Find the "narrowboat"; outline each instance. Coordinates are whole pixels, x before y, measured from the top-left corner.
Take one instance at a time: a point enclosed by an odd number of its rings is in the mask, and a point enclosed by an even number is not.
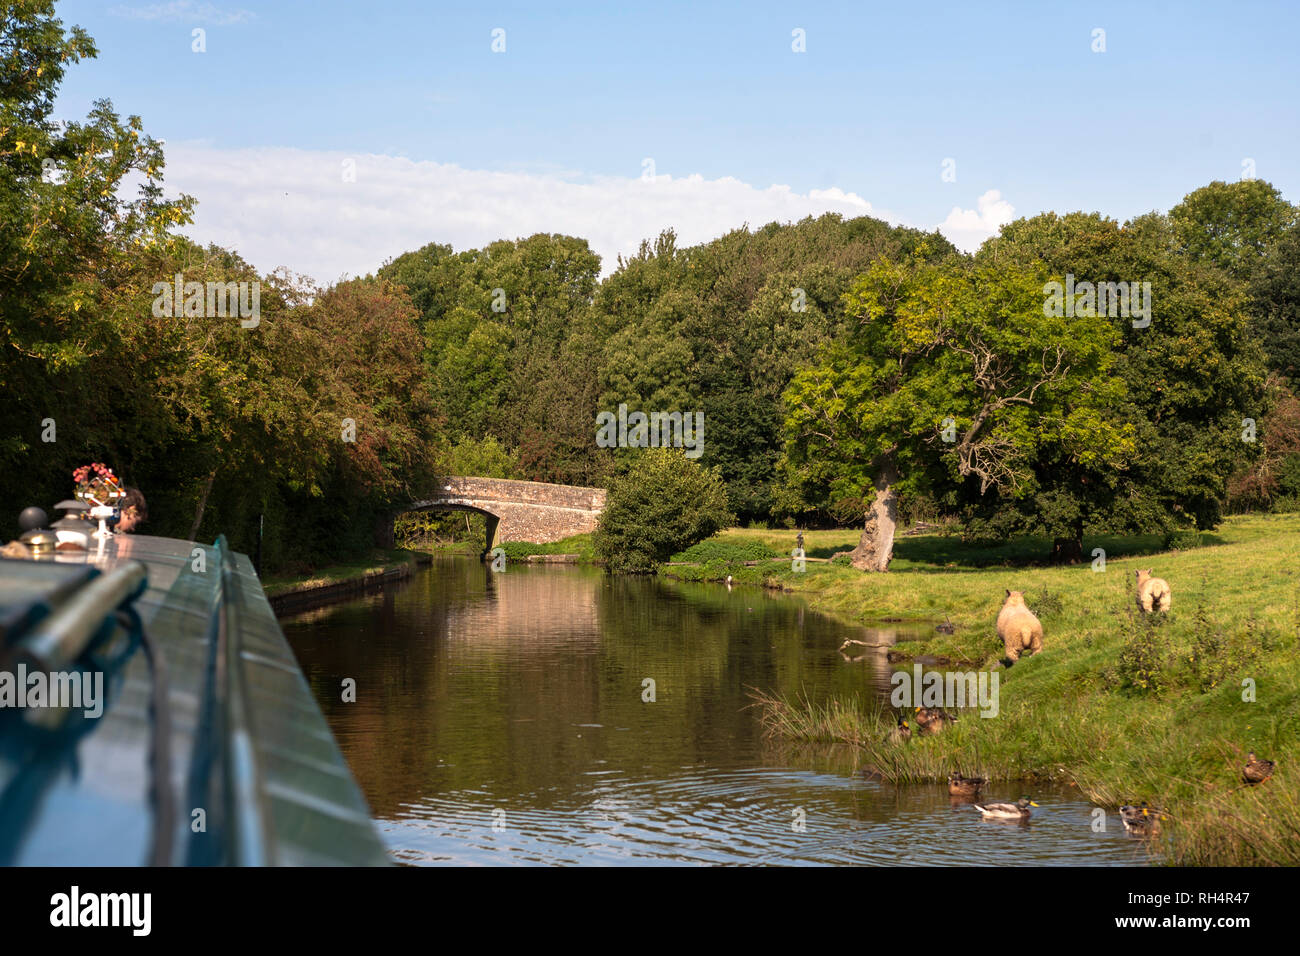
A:
[[[0,864],[12,866],[181,866],[386,865],[390,860],[364,799],[280,628],[248,557],[231,551],[222,537],[213,544],[111,531],[116,497],[81,493],[61,505],[66,515],[48,527],[41,509],[28,508],[20,518],[26,532],[0,556]]]

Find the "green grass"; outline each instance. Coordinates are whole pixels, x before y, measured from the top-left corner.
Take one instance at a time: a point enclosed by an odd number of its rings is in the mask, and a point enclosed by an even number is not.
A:
[[[996,543],[964,543],[955,535],[931,534],[896,537],[891,570],[921,570],[936,571],[959,568],[1013,567],[1046,565],[1052,542],[1046,537],[1027,536]],[[1094,536],[1085,540],[1085,554],[1090,555],[1094,548],[1104,548],[1108,558],[1151,555],[1171,549],[1171,544],[1163,533],[1143,536]],[[719,547],[740,547],[756,544],[769,548],[779,555],[789,555],[796,542],[797,531],[730,528],[703,543],[716,542]],[[829,559],[837,552],[852,550],[859,542],[859,529],[836,529],[821,531],[805,531],[805,552],[808,557]],[[1171,536],[1179,550],[1225,543],[1221,532],[1180,531]]]
[[[412,542],[410,547],[433,554],[475,556],[479,555],[482,550],[482,540],[477,540],[441,542],[436,541]]]
[[[550,543],[504,542],[500,544],[504,551],[508,560],[526,560],[529,555],[568,554],[577,554],[579,563],[592,564],[596,559],[591,534],[581,534]]]
[[[367,556],[351,561],[303,572],[269,575],[262,580],[263,588],[269,598],[303,587],[309,588],[326,586],[413,563],[416,557],[413,552],[402,549],[377,550]]]
[[[1296,797],[1300,741],[1300,515],[1232,517],[1194,549],[1160,553],[1163,537],[1087,540],[1084,553],[1106,548],[1105,572],[1095,573],[1089,564],[1065,567],[1003,565],[1000,560],[1046,553],[1046,542],[1016,542],[997,548],[970,547],[945,537],[900,539],[899,556],[888,574],[865,574],[844,566],[810,563],[801,575],[782,563],[762,572],[763,583],[803,593],[812,607],[858,624],[889,617],[953,620],[956,633],[898,645],[903,653],[939,655],[978,668],[992,667],[1003,654],[994,623],[1006,588],[1022,590],[1043,619],[1044,652],[1000,672],[1000,715],[986,720],[968,710],[956,726],[938,736],[893,746],[884,742],[893,715],[843,700],[820,705],[756,696],[770,733],[790,739],[847,741],[858,746],[882,777],[897,781],[942,780],[950,769],[977,771],[996,780],[1052,780],[1075,786],[1097,805],[1112,807],[1144,799],[1169,811],[1163,839],[1168,860],[1181,864],[1300,864],[1300,809]],[[1133,570],[1151,566],[1173,586],[1173,613],[1151,626],[1133,612]],[[1279,763],[1273,779],[1259,787],[1243,787],[1239,769],[1250,749]],[[851,547],[857,532],[806,532],[807,549]],[[791,534],[732,529],[722,537],[775,545]],[[1242,700],[1246,679],[1254,682],[1256,700]]]

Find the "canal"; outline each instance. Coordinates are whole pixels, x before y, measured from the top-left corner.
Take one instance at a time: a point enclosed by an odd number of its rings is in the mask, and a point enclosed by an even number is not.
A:
[[[1040,808],[1027,826],[986,822],[967,804],[953,803],[941,785],[896,786],[865,778],[855,748],[765,741],[748,688],[820,699],[835,693],[866,700],[889,692],[889,667],[883,646],[839,651],[846,638],[887,645],[899,632],[849,627],[807,610],[799,600],[757,590],[607,576],[586,568],[512,566],[497,575],[474,559],[440,558],[409,580],[387,590],[284,619],[283,628],[397,862],[412,864],[1142,864],[1150,861],[1143,842],[1126,836],[1112,812],[1104,832],[1094,832],[1092,809],[1075,791],[1035,791]],[[993,800],[1015,800],[1020,789],[995,785],[984,795]]]

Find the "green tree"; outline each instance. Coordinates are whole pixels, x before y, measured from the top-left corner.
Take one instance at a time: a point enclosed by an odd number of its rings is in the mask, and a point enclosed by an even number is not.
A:
[[[671,230],[642,245],[637,255],[619,261],[619,268],[601,286],[594,303],[594,323],[607,340],[602,381],[602,408],[611,409],[625,401],[632,409],[702,411],[712,434],[700,462],[719,469],[727,484],[730,507],[743,518],[767,517],[782,505],[778,500],[784,409],[781,396],[795,371],[843,331],[843,295],[854,278],[882,255],[917,255],[938,260],[957,256],[955,249],[942,236],[893,227],[868,217],[846,220],[835,214],[788,224],[770,223],[756,230],[740,228],[704,245],[680,249]],[[827,502],[818,500],[815,512],[824,518]]]
[[[1134,429],[1136,452],[1126,468],[1091,474],[1045,458],[1036,470],[1036,488],[1013,508],[987,500],[968,503],[973,528],[1007,534],[1033,530],[1052,531],[1058,560],[1074,560],[1086,524],[1112,533],[1169,531],[1179,527],[1211,528],[1219,521],[1230,475],[1258,453],[1258,444],[1242,442],[1243,419],[1259,419],[1266,410],[1262,356],[1250,330],[1250,314],[1243,282],[1211,262],[1197,261],[1186,253],[1175,221],[1153,212],[1121,225],[1094,213],[1044,214],[1008,224],[979,250],[976,261],[1047,269],[1058,276],[1073,275],[1077,282],[1150,284],[1149,315],[1107,313],[1117,336],[1112,376],[1122,383],[1127,399],[1122,418]],[[1048,524],[1071,527],[1064,539]]]
[[[463,439],[455,444],[447,454],[444,469],[448,476],[470,476],[517,480],[523,478],[522,470],[517,455],[512,453],[492,435],[480,440]]]
[[[717,471],[703,467],[676,449],[649,449],[637,455],[628,471],[611,483],[605,508],[593,537],[594,550],[609,572],[650,573],[674,554],[714,534],[734,520],[727,507],[726,488]]]
[[[161,187],[163,159],[160,145],[144,133],[139,117],[119,118],[108,101],[97,101],[84,121],[57,125],[52,119],[53,103],[68,65],[96,55],[94,43],[82,28],[65,29],[48,0],[25,0],[0,6],[0,397],[0,450],[6,461],[25,460],[30,467],[7,469],[0,481],[0,496],[13,502],[67,497],[71,468],[84,462],[124,402],[143,386],[119,360],[129,349],[133,316],[145,291],[134,285],[138,261],[167,243],[167,229],[189,220],[192,199],[164,200]],[[122,198],[125,183],[139,177],[135,198]],[[53,426],[57,440],[47,440]]]
[[[1251,287],[1251,308],[1254,315],[1253,331],[1265,354],[1269,368],[1300,387],[1300,228],[1291,228],[1266,253],[1254,276]]]
[[[820,489],[838,501],[867,511],[864,529],[851,560],[861,570],[887,571],[898,518],[897,495],[969,485],[978,496],[1015,502],[1033,487],[1036,462],[1047,453],[1092,470],[1121,466],[1132,449],[1132,434],[1113,414],[1123,390],[1108,375],[1114,332],[1105,321],[1087,316],[1045,313],[1045,273],[998,265],[974,268],[958,263],[931,264],[915,261],[905,263],[879,262],[855,283],[847,298],[848,313],[856,321],[848,342],[829,348],[818,364],[796,376],[788,392],[786,470],[797,489]]]
[[[1230,183],[1215,181],[1190,193],[1168,212],[1181,252],[1194,262],[1212,264],[1238,280],[1246,280],[1257,273],[1269,250],[1287,233],[1295,229],[1300,220],[1300,210],[1286,201],[1276,187],[1262,180],[1253,179]]]

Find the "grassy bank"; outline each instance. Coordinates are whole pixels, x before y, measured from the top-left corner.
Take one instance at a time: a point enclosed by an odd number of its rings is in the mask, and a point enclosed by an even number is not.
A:
[[[581,534],[550,543],[505,542],[500,545],[505,552],[508,561],[525,561],[531,555],[543,555],[570,554],[578,556],[578,564],[595,564],[596,560],[591,534]]]
[[[590,534],[579,534],[556,542],[540,543],[514,541],[504,542],[499,545],[505,552],[508,561],[526,561],[530,555],[544,555],[569,554],[578,556],[577,564],[596,564],[596,559]],[[481,540],[433,543],[424,548],[432,553],[477,556],[483,551]]]
[[[269,599],[295,591],[317,589],[410,565],[416,561],[416,553],[405,549],[376,549],[368,555],[353,561],[314,569],[266,576],[261,583]]]
[[[1300,515],[1234,517],[1187,551],[1161,552],[1163,538],[1088,539],[1084,552],[1105,548],[1105,568],[1020,566],[1047,553],[1047,542],[1027,539],[996,548],[965,547],[953,537],[902,538],[889,575],[867,575],[839,565],[809,563],[804,573],[792,572],[789,560],[731,570],[735,579],[800,591],[813,607],[854,623],[893,618],[953,621],[955,633],[898,645],[903,654],[941,656],[975,669],[1001,667],[995,620],[1006,588],[1023,590],[1045,625],[1044,652],[1000,673],[1000,713],[982,720],[972,711],[942,735],[893,746],[882,741],[894,715],[864,712],[841,700],[817,708],[803,701],[760,698],[770,732],[793,739],[848,741],[862,748],[884,778],[896,781],[942,780],[955,767],[1006,782],[1052,779],[1077,786],[1086,797],[1107,808],[1144,799],[1169,811],[1162,838],[1170,861],[1182,864],[1300,864],[1300,804],[1296,792],[1300,747]],[[1151,627],[1133,612],[1133,570],[1149,566],[1173,585],[1173,611]],[[747,549],[756,543],[787,553],[793,545],[791,533],[735,529],[715,539]],[[1239,769],[1250,749],[1279,763],[1273,779],[1258,787],[1243,787]],[[805,534],[807,553],[826,557],[853,544],[856,532],[814,532]]]

